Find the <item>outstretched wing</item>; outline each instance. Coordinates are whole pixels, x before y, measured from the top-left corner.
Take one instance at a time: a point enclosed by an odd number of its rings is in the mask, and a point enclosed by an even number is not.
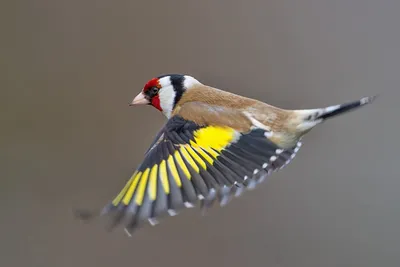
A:
[[[114,213],[114,227],[123,221],[127,231],[131,232],[145,221],[155,224],[158,218],[168,214],[172,216],[185,207],[194,207],[199,200],[203,208],[209,207],[216,199],[222,205],[226,204],[232,196],[239,196],[246,188],[251,189],[264,180],[267,175],[285,166],[295,155],[301,144],[290,149],[282,149],[268,139],[269,134],[266,130],[258,128],[252,128],[245,132],[238,130],[233,127],[220,124],[198,124],[192,120],[188,120],[179,115],[170,118],[146,153],[143,161],[121,191],[110,204],[106,206],[103,213]]]

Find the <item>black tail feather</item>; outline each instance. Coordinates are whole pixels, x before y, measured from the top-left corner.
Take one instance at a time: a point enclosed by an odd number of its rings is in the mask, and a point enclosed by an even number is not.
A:
[[[324,120],[343,114],[357,109],[367,104],[369,104],[373,102],[378,96],[379,95],[377,95],[369,97],[365,97],[359,100],[347,103],[334,106],[330,106],[323,109],[321,111],[315,119],[317,120],[320,119]]]

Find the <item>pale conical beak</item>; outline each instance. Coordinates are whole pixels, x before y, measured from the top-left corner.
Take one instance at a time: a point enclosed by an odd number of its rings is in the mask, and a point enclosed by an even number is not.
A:
[[[138,94],[129,105],[131,106],[134,105],[140,105],[149,104],[150,102],[146,99],[144,94],[142,92]]]

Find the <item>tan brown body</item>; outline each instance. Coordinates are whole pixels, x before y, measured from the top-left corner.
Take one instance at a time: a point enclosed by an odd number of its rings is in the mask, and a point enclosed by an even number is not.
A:
[[[302,133],[296,131],[296,123],[300,122],[297,115],[294,111],[282,109],[272,106],[260,101],[201,84],[193,87],[184,94],[173,111],[172,115],[178,114],[186,119],[191,120],[201,125],[222,125],[231,127],[241,132],[248,132],[252,127],[256,127],[254,120],[262,124],[263,128],[267,129],[273,133],[270,138],[273,142],[282,147],[290,147],[296,144]]]

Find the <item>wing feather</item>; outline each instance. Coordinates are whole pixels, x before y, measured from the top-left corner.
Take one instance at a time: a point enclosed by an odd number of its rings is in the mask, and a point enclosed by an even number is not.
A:
[[[126,219],[125,228],[130,234],[147,220],[152,224],[156,224],[158,219],[166,215],[175,215],[182,209],[186,207],[194,207],[199,200],[201,209],[205,211],[217,201],[222,206],[227,204],[233,197],[238,197],[247,189],[251,189],[263,181],[272,172],[282,168],[293,159],[301,145],[288,149],[282,149],[268,139],[268,135],[265,130],[257,128],[244,132],[222,125],[199,125],[176,114],[166,124],[158,134],[145,154],[143,161],[136,170],[120,192],[103,210],[103,214],[115,213],[111,227],[114,227]]]

